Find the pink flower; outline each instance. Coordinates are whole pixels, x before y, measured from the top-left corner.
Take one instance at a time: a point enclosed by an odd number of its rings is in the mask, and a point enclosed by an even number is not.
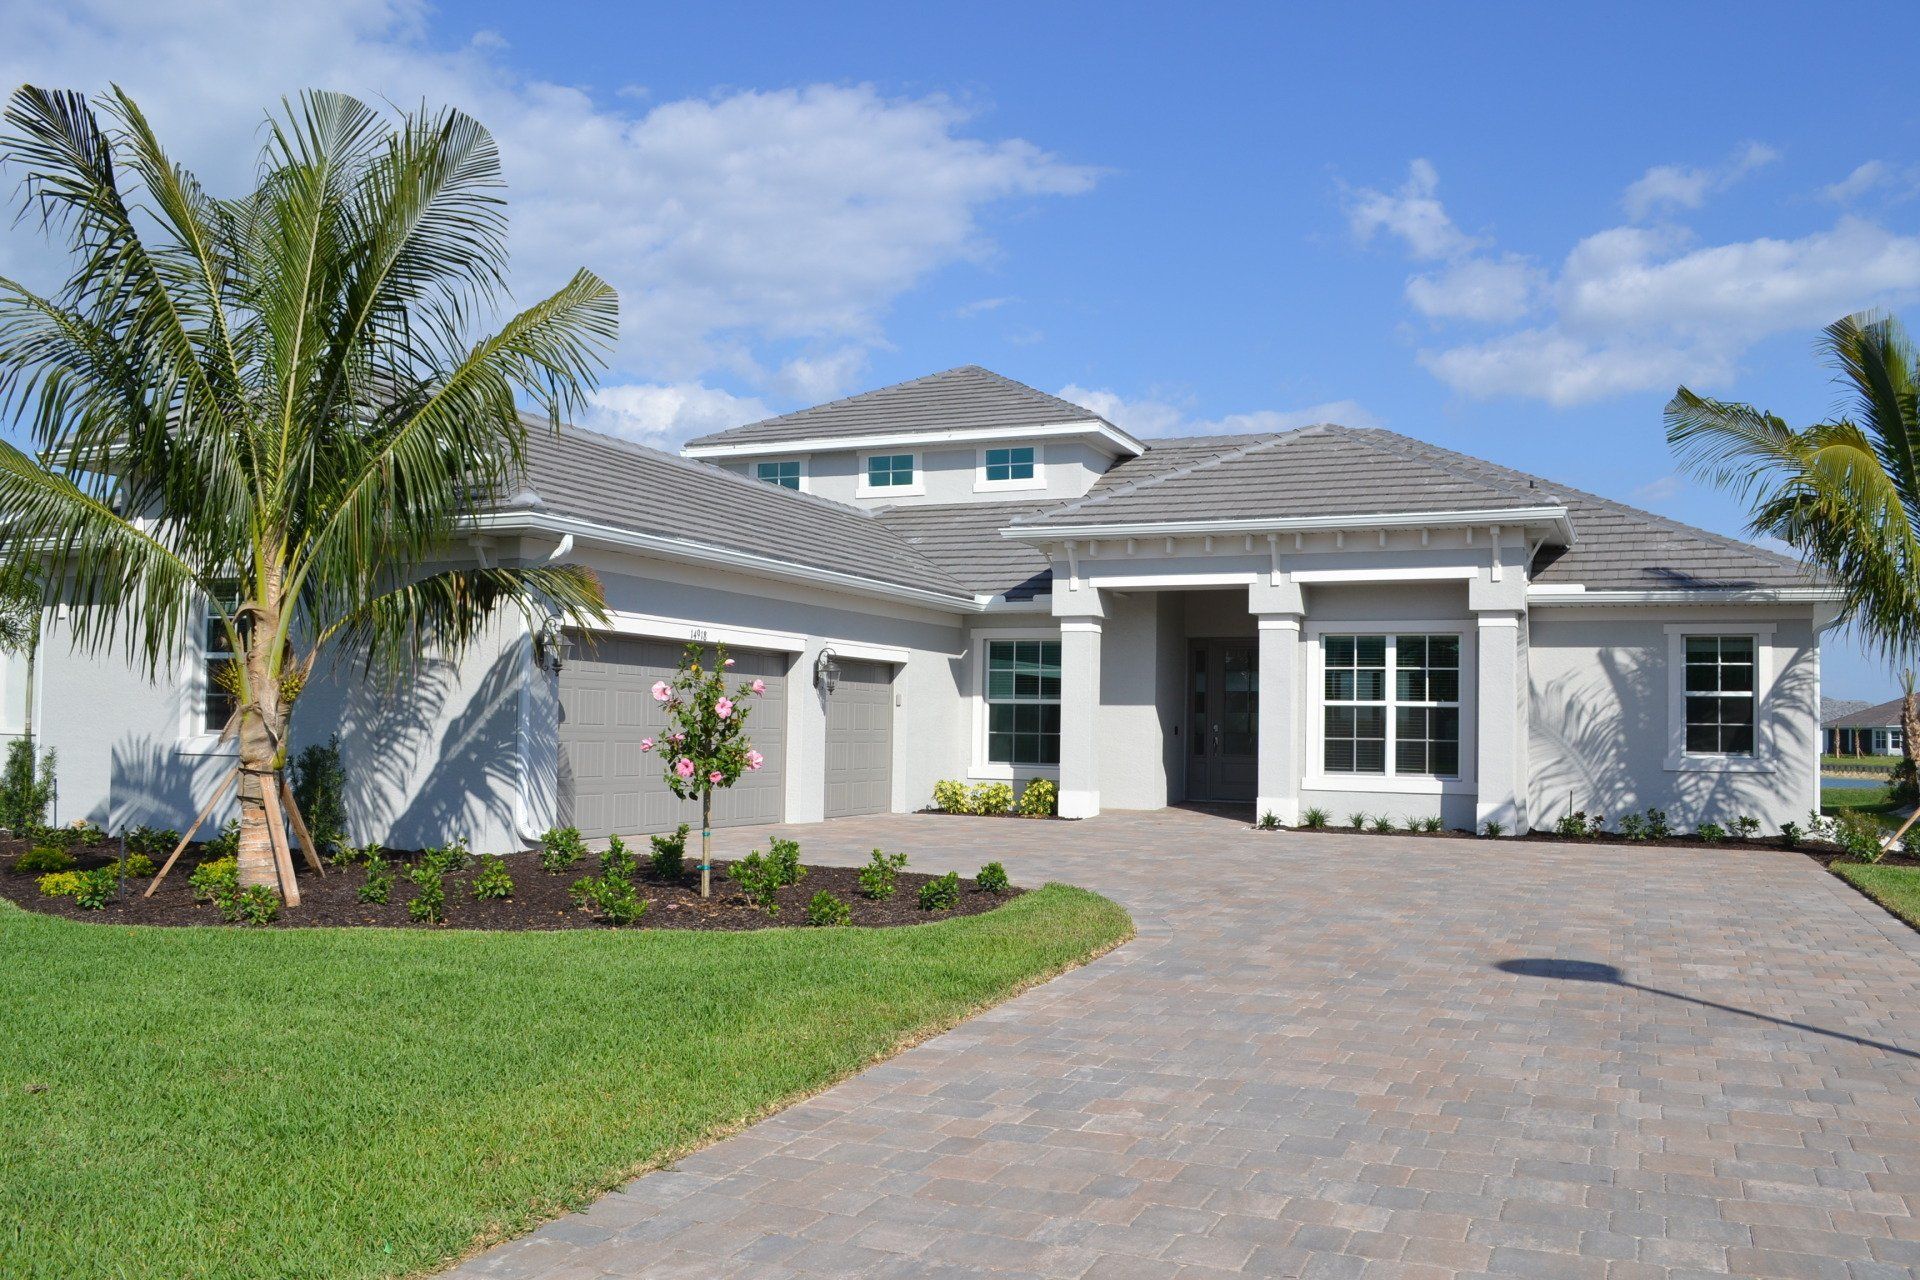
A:
[[[745,755],[746,765],[749,771],[758,771],[764,763],[764,757],[756,750],[749,749]]]
[[[751,683],[750,688],[751,692],[757,695],[761,695],[765,693],[766,687],[764,680],[756,677]]]
[[[693,763],[689,758],[683,757],[676,761],[674,768],[676,773],[683,779],[690,779],[696,770]]]
[[[720,784],[724,779],[724,774],[717,770],[709,773],[709,782],[713,784]]]
[[[686,735],[682,732],[677,732],[669,736],[670,740],[677,744],[684,741]]]
[[[721,697],[715,704],[715,712],[718,717],[723,720],[730,717],[734,709],[734,704],[729,698]]]
[[[644,752],[650,752],[655,744],[654,738],[648,737],[642,739],[640,743],[640,749]]]
[[[731,668],[735,665],[735,659],[731,658],[726,658],[723,666]]]
[[[664,681],[656,681],[651,688],[652,695],[657,702],[667,702],[671,696],[671,687]]]

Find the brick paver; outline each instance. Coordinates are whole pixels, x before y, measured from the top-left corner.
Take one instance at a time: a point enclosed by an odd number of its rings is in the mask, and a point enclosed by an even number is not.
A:
[[[1228,819],[1173,810],[1058,824],[922,816],[848,820],[795,829],[810,861],[854,861],[876,844],[910,851],[915,869],[942,871],[1000,858],[1019,884],[1066,879],[1121,900],[1139,923],[1139,940],[566,1218],[463,1264],[454,1276],[572,1280],[604,1276],[1039,1276],[1117,1280],[1243,1276],[1677,1280],[1707,1274],[1859,1280],[1920,1274],[1920,939],[1807,859],[1776,852],[1577,847],[1533,843],[1255,833]],[[727,833],[728,853],[767,835]]]

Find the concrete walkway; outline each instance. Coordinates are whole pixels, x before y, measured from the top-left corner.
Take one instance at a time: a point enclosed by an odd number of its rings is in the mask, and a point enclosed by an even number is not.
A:
[[[1260,834],[1222,818],[1178,811],[1053,824],[923,816],[849,820],[795,829],[809,861],[856,861],[875,844],[911,852],[915,869],[942,871],[1000,858],[1020,884],[1065,879],[1121,900],[1139,922],[1139,940],[573,1215],[461,1266],[452,1275],[577,1280],[602,1276],[1446,1277],[1484,1275],[1640,1280],[1726,1274],[1863,1280],[1920,1273],[1920,938],[1809,861],[1789,853],[1582,847],[1426,838]],[[731,853],[769,831],[728,834]]]

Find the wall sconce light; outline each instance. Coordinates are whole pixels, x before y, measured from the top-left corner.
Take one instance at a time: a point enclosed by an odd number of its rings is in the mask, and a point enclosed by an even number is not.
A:
[[[556,677],[560,674],[573,646],[558,616],[548,616],[535,637],[536,661],[538,665]]]
[[[814,666],[814,684],[830,696],[835,690],[841,671],[835,660],[835,653],[829,646],[822,649],[816,658]]]

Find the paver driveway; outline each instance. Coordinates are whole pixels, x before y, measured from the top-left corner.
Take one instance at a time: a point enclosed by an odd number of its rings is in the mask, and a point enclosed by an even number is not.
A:
[[[1033,1275],[1054,1277],[1375,1276],[1675,1277],[1726,1274],[1859,1279],[1917,1274],[1920,1236],[1920,948],[1913,933],[1809,861],[1786,853],[1599,848],[1436,839],[1257,834],[1225,819],[1178,811],[1042,824],[926,816],[850,820],[796,829],[809,860],[854,860],[875,844],[910,850],[919,869],[967,871],[997,856],[1020,883],[1067,879],[1123,901],[1139,922],[1139,940],[565,1219],[459,1267],[460,1277]],[[726,835],[734,853],[767,830]]]

